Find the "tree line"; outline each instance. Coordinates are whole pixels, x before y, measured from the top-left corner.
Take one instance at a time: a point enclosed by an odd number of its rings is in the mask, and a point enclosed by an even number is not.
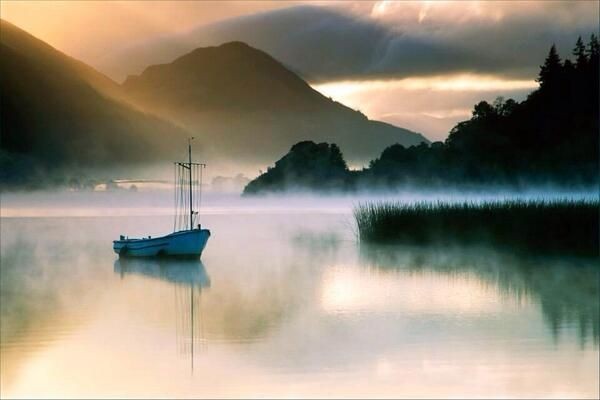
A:
[[[500,98],[491,103],[482,101],[475,105],[470,119],[459,123],[452,129],[446,141],[407,147],[397,144],[387,147],[378,158],[370,162],[369,167],[359,171],[349,171],[337,146],[304,142],[296,144],[287,155],[246,187],[245,193],[289,189],[293,187],[322,190],[330,189],[381,188],[397,187],[408,183],[421,185],[504,184],[512,185],[549,183],[571,185],[597,183],[599,179],[599,61],[600,45],[596,35],[592,35],[586,45],[580,36],[572,52],[573,59],[562,60],[554,44],[540,69],[537,81],[540,86],[521,102]]]

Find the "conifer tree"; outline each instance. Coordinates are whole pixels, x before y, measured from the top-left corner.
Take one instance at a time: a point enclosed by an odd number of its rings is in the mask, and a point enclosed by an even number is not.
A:
[[[575,57],[576,67],[579,68],[583,68],[587,65],[588,57],[587,59],[586,49],[583,41],[581,37],[582,36],[579,36],[576,43],[575,47],[573,50],[573,54]]]
[[[562,64],[555,45],[553,44],[545,61],[544,65],[541,66],[539,76],[537,80],[540,84],[541,88],[552,84],[550,82],[556,82],[560,76],[562,71]]]
[[[589,59],[592,64],[596,63],[596,67],[598,64],[598,60],[600,52],[600,44],[596,35],[592,34],[590,38],[590,41],[588,45],[587,52]]]

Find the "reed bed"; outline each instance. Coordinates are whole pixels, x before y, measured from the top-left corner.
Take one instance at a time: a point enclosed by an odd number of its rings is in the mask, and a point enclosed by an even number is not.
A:
[[[471,202],[419,202],[413,203],[391,202],[372,202],[360,204],[354,208],[354,213],[360,241],[369,243],[444,244],[454,244],[480,242],[509,246],[528,251],[541,251],[568,254],[581,254],[597,256],[599,249],[599,200],[559,200],[518,200]]]

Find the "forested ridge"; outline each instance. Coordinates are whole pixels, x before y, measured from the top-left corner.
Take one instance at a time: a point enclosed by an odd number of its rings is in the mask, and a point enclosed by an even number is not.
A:
[[[475,105],[470,119],[459,123],[452,129],[446,141],[407,147],[397,144],[388,147],[362,171],[351,171],[345,166],[340,170],[343,159],[339,148],[307,142],[295,145],[288,154],[246,187],[245,193],[302,188],[319,190],[369,188],[393,188],[405,184],[428,185],[497,184],[520,185],[539,184],[584,185],[598,182],[599,174],[599,47],[598,38],[593,34],[587,44],[579,37],[572,53],[572,57],[562,60],[553,44],[540,70],[537,80],[540,86],[521,102],[510,99],[497,98],[492,104],[482,101]]]

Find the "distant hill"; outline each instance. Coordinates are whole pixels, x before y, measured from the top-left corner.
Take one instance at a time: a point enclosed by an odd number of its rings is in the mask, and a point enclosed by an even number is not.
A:
[[[1,112],[2,134],[0,150],[0,180],[5,183],[28,184],[35,180],[47,178],[55,172],[73,170],[80,166],[103,166],[170,159],[178,147],[185,142],[186,132],[170,123],[142,112],[126,102],[120,86],[92,68],[60,52],[4,20],[0,20],[0,85],[2,97]]]
[[[326,191],[345,190],[351,187],[352,174],[349,170],[338,146],[334,144],[322,143],[316,143],[312,141],[303,141],[292,146],[288,153],[276,162],[274,166],[258,177],[247,184],[244,190],[244,195],[271,192],[278,192],[300,190]]]
[[[213,153],[238,161],[265,163],[269,162],[293,143],[304,140],[336,142],[344,151],[350,162],[364,163],[391,144],[398,143],[408,146],[428,141],[420,134],[377,121],[371,121],[362,114],[324,96],[312,88],[301,78],[269,55],[242,42],[230,42],[217,47],[199,48],[167,64],[149,66],[140,76],[129,76],[122,86],[133,102],[152,112],[177,122],[205,140],[212,148]]]

